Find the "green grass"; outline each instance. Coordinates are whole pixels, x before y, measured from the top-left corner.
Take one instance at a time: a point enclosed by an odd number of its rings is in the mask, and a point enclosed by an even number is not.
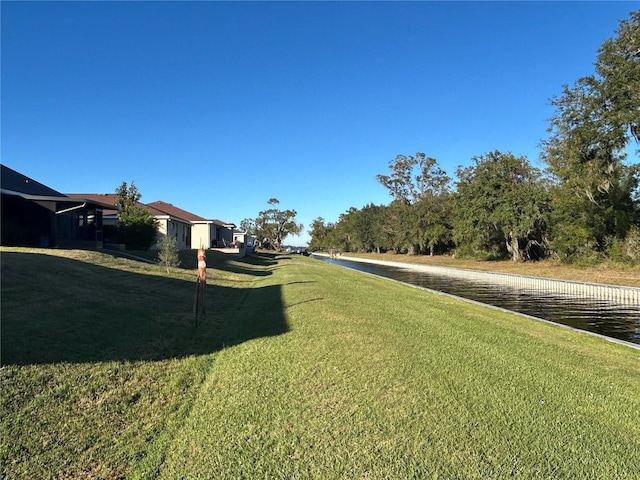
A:
[[[183,252],[183,267],[166,276],[164,268],[93,252],[2,249],[2,435],[0,441],[2,478],[229,478],[428,478],[463,479],[510,478],[623,479],[640,478],[640,351],[580,333],[427,292],[299,256],[261,254],[240,259],[210,253],[207,316],[196,325],[191,311],[195,286],[195,252]]]

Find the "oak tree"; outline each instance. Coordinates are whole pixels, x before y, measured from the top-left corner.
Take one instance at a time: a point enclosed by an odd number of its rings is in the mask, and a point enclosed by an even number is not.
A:
[[[541,172],[530,164],[525,156],[517,157],[512,154],[494,151],[484,155],[472,157],[474,164],[465,168],[459,167],[457,171],[458,183],[455,197],[454,236],[456,243],[461,247],[475,253],[485,252],[497,256],[510,256],[513,261],[521,261],[538,255],[533,253],[544,247],[544,234],[549,205],[547,192],[541,178]]]
[[[598,51],[594,74],[579,79],[571,86],[564,85],[562,96],[552,98],[551,103],[556,109],[550,121],[549,138],[542,142],[543,150],[541,157],[555,179],[553,220],[551,226],[551,244],[555,253],[561,258],[583,257],[591,252],[602,252],[611,241],[622,241],[632,226],[640,224],[640,206],[638,195],[640,164],[627,161],[627,148],[635,142],[637,155],[640,138],[640,10],[630,13],[630,18],[621,21],[616,37],[606,40]]]
[[[275,207],[279,204],[279,200],[275,198],[271,198],[267,203],[272,207],[260,212],[255,221],[255,230],[261,242],[265,239],[273,249],[280,250],[284,239],[289,235],[296,235],[303,231],[303,225],[296,222],[297,211],[291,209],[281,210]]]

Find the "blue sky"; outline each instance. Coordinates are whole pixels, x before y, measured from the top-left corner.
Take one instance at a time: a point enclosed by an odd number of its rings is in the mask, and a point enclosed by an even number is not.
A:
[[[122,181],[135,182],[145,202],[162,200],[202,216],[240,224],[243,218],[255,218],[271,198],[280,199],[280,209],[295,209],[305,228],[301,238],[289,237],[285,243],[305,244],[310,223],[318,216],[332,222],[351,207],[390,203],[389,194],[375,179],[398,154],[427,153],[453,178],[457,165],[471,165],[471,157],[499,149],[536,160],[553,111],[548,100],[580,77],[591,74],[599,45],[614,35],[619,23],[640,2],[150,2],[1,2],[1,147],[2,163],[63,193],[113,193]]]

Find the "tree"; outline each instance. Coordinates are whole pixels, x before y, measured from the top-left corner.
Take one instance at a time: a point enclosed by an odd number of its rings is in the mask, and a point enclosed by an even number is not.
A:
[[[591,75],[578,79],[572,87],[564,85],[562,96],[551,98],[551,103],[557,110],[550,120],[549,138],[543,142],[543,158],[548,164],[552,172],[564,183],[578,194],[585,194],[593,203],[598,203],[595,197],[598,192],[606,194],[619,173],[621,163],[626,157],[625,149],[632,140],[640,141],[640,11],[631,12],[631,19],[621,21],[617,38],[606,40],[599,50],[596,62],[596,75]]]
[[[244,218],[240,223],[240,229],[248,235],[253,236],[255,236],[256,232],[256,230],[255,219]]]
[[[318,217],[308,226],[311,228],[308,232],[311,237],[309,244],[309,248],[314,249],[325,249],[332,248],[331,233],[335,226],[333,223],[325,223],[324,217]]]
[[[627,140],[621,129],[607,122],[608,113],[603,108],[604,101],[601,97],[600,85],[594,77],[586,77],[577,81],[573,87],[564,86],[563,97],[552,99],[552,105],[556,107],[556,112],[551,119],[550,137],[543,142],[542,159],[547,163],[550,171],[564,187],[596,204],[602,202],[611,188],[618,180],[625,155]]]
[[[382,235],[388,242],[386,248],[396,253],[401,253],[407,251],[406,218],[406,213],[409,207],[400,200],[394,200],[386,207],[381,224]]]
[[[551,100],[556,110],[550,121],[549,138],[542,142],[543,152],[541,156],[555,180],[551,247],[561,259],[570,259],[602,251],[613,241],[622,241],[633,225],[640,225],[640,208],[637,197],[639,180],[640,164],[627,163],[626,149],[632,141],[640,142],[640,11],[631,12],[630,19],[621,21],[616,37],[605,41],[598,52],[595,74],[578,79],[571,87],[564,85],[562,95]]]
[[[640,203],[631,197],[629,193],[637,189],[638,181],[637,168],[622,165],[620,179],[614,183],[607,194],[596,194],[597,203],[569,189],[563,183],[556,183],[550,190],[553,206],[550,217],[549,234],[549,245],[552,253],[559,259],[566,262],[581,261],[599,261],[606,257],[606,250],[613,244],[622,243],[634,225],[639,225],[640,213]]]
[[[348,211],[340,215],[337,223],[331,237],[332,241],[332,246],[338,250],[346,252],[356,251],[356,244],[355,240],[356,236],[356,222],[358,214],[358,209],[352,206]]]
[[[179,266],[181,262],[179,259],[179,253],[177,247],[176,240],[172,237],[166,234],[161,241],[161,247],[158,253],[158,261],[159,265],[166,267],[168,275],[170,272],[170,268],[174,268]]]
[[[354,223],[356,238],[356,245],[358,249],[367,252],[375,251],[379,253],[384,246],[385,240],[382,231],[382,223],[384,212],[384,207],[372,204],[368,204],[358,211]]]
[[[449,190],[450,179],[444,171],[440,169],[435,159],[427,156],[423,153],[419,152],[414,156],[397,155],[395,159],[388,164],[392,175],[384,175],[380,174],[376,176],[377,180],[390,191],[391,196],[395,200],[408,205],[416,202],[427,195],[436,196]]]
[[[274,207],[280,203],[276,198],[271,198],[267,203],[273,207],[258,213],[260,215],[256,218],[255,223],[256,232],[261,241],[265,238],[274,250],[280,250],[283,241],[290,234],[295,235],[299,234],[303,229],[303,225],[296,223],[295,218],[298,213],[294,210],[280,210]]]
[[[408,205],[395,201],[393,204],[393,208],[397,209],[398,219],[399,220],[395,238],[397,246],[403,251],[407,251],[410,255],[414,255],[422,253],[425,248],[425,237],[423,228],[424,224],[418,206],[420,202],[414,204]]]
[[[445,239],[448,229],[441,225],[434,224],[440,220],[424,216],[439,212],[438,204],[442,204],[440,198],[449,193],[451,180],[432,157],[428,157],[423,153],[419,152],[414,156],[398,155],[389,165],[391,175],[377,175],[378,181],[389,190],[393,200],[387,221],[387,229],[394,229],[394,251],[405,251],[414,254],[426,251],[428,244],[431,252],[435,249],[436,244]]]
[[[509,255],[513,261],[521,261],[532,256],[532,249],[538,249],[544,246],[544,237],[549,203],[546,190],[541,180],[541,172],[530,164],[525,157],[516,157],[512,154],[496,151],[472,158],[474,165],[465,168],[459,167],[457,171],[458,183],[455,205],[455,216],[454,237],[458,245],[477,253],[484,251],[498,256]]]
[[[616,133],[621,137],[621,142],[627,143],[633,139],[636,139],[637,152],[640,153],[640,10],[630,12],[630,18],[621,21],[615,38],[607,39],[600,48],[595,65],[596,71],[600,78],[600,95],[604,102],[603,106],[606,114],[606,121],[616,129]]]
[[[452,222],[453,208],[452,195],[449,193],[443,193],[437,196],[427,196],[415,205],[418,212],[418,216],[420,224],[420,232],[422,233],[421,244],[423,248],[428,248],[430,254],[432,257],[438,248],[444,251],[449,248],[453,237],[453,229]]]
[[[116,189],[117,196],[115,203],[119,225],[119,231],[120,241],[126,244],[128,249],[141,250],[147,250],[155,243],[157,232],[157,224],[148,209],[143,206],[139,203],[141,196],[133,181],[128,187],[125,181]]]

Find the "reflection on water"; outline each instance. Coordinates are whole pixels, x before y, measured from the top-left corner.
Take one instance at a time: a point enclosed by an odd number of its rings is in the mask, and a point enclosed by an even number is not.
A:
[[[314,256],[316,259],[418,286],[423,287],[540,318],[609,337],[640,344],[640,306],[628,306],[617,305],[591,298],[555,296],[550,293],[542,295],[538,292],[532,293],[507,286],[486,284],[391,266]]]

